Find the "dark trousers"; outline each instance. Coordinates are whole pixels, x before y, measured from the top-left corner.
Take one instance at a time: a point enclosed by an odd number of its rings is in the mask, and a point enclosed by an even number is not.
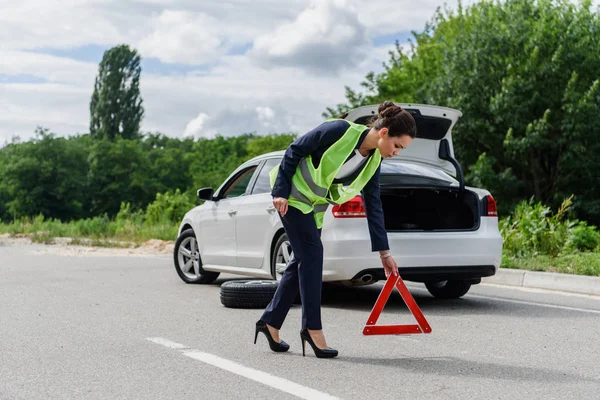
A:
[[[305,214],[289,205],[286,215],[280,218],[290,242],[294,256],[290,261],[283,275],[273,299],[266,308],[261,319],[274,328],[280,329],[300,289],[302,307],[302,328],[317,330],[322,329],[321,320],[321,301],[323,258],[323,248],[320,236],[322,231],[317,228],[313,213]]]

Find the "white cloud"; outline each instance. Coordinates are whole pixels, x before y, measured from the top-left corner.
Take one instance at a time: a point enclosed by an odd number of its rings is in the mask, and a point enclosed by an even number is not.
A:
[[[142,75],[141,88],[145,110],[144,129],[158,130],[173,136],[178,136],[185,132],[187,124],[203,112],[209,116],[204,122],[203,129],[215,129],[224,136],[254,131],[260,134],[282,131],[304,132],[322,120],[321,114],[327,106],[343,100],[344,88],[338,81],[320,77],[310,76],[301,69],[281,68],[268,71],[255,66],[245,56],[229,56],[222,58],[221,63],[208,74],[189,74],[185,77],[175,76]]]
[[[0,42],[2,47],[6,49],[30,49],[50,47],[55,48],[67,48],[86,45],[90,43],[103,44],[115,43],[123,37],[120,31],[116,18],[111,18],[107,9],[100,7],[101,1],[85,0],[66,1],[58,0],[23,0],[18,2],[12,1],[7,1],[0,6]]]
[[[24,51],[0,50],[0,75],[11,76],[31,76],[42,79],[45,83],[0,83],[0,143],[9,138],[14,134],[26,139],[32,136],[37,126],[47,127],[59,134],[71,134],[87,132],[89,127],[89,104],[94,85],[94,81],[98,68],[97,64],[77,61],[70,59]]]
[[[212,116],[202,113],[196,118],[187,124],[184,136],[192,136],[198,138],[213,138],[217,135],[228,136],[236,136],[240,134],[249,133],[262,135],[266,134],[290,132],[291,128],[293,124],[287,111],[280,107],[276,113],[270,106],[260,106],[254,107],[247,105],[241,105],[237,107],[228,107],[219,111]]]
[[[20,136],[24,140],[32,137],[37,126],[47,127],[57,134],[62,135],[88,132],[89,126],[89,104],[91,91],[76,87],[58,84],[0,84],[0,144],[14,135]]]
[[[291,18],[304,7],[305,0],[288,0],[284,1],[258,0],[251,2],[244,0],[139,0],[121,1],[113,0],[0,0],[0,49],[32,49],[47,48],[70,49],[91,44],[111,46],[122,43],[134,45],[156,33],[161,14],[180,13],[191,16],[206,15],[219,22],[217,26],[213,26],[221,39],[226,38],[227,43],[234,44],[250,43],[258,35],[270,30],[274,21]],[[169,30],[163,26],[159,32],[168,32],[171,39],[182,40],[186,36],[178,37],[178,26],[174,26]],[[183,36],[189,32],[189,27],[179,31]],[[178,58],[185,57],[181,53]]]
[[[206,113],[200,113],[197,117],[189,122],[186,127],[183,136],[186,137],[194,137],[198,138],[202,137],[211,138],[216,135],[216,130],[210,129],[205,129],[206,122],[209,117]]]
[[[301,66],[320,73],[334,74],[344,67],[353,68],[357,63],[357,59],[363,56],[370,43],[365,27],[359,22],[356,9],[352,4],[345,0],[315,0],[290,23],[285,23],[277,27],[274,31],[259,37],[255,40],[251,55],[262,67],[283,66]]]
[[[232,135],[254,131],[260,134],[275,132],[289,132],[304,133],[323,120],[321,114],[328,107],[344,101],[344,85],[355,87],[364,79],[365,71],[381,70],[381,62],[387,59],[387,50],[394,46],[388,46],[369,53],[356,70],[343,72],[339,79],[311,75],[298,68],[280,68],[265,70],[255,65],[246,56],[229,56],[221,58],[220,63],[208,73],[164,76],[142,72],[140,88],[144,102],[145,114],[142,126],[143,131],[158,131],[174,137],[180,137],[185,133],[197,137],[211,137],[218,133]],[[59,84],[0,84],[0,142],[16,133],[25,138],[32,136],[36,125],[48,127],[59,135],[87,131],[89,124],[89,104],[98,65],[49,56],[39,58],[40,65],[35,68],[35,60],[28,61],[31,53],[20,52],[14,55],[9,67],[1,64],[0,73],[12,74],[18,70],[18,65],[30,65],[21,72],[63,82]],[[207,117],[198,118],[201,113]]]
[[[258,121],[265,127],[267,127],[267,128],[271,126],[271,122],[274,118],[275,117],[275,113],[270,107],[266,106],[259,106],[255,108],[258,117]]]
[[[391,2],[388,0],[372,0],[367,3],[361,0],[352,0],[361,10],[359,17],[361,23],[368,27],[370,37],[403,31],[410,31],[412,30],[421,31],[425,28],[425,23],[431,20],[437,7],[443,8],[446,5],[455,11],[458,0],[420,0],[416,2],[413,0],[398,0]],[[473,1],[471,0],[464,0],[463,6]]]
[[[153,21],[154,30],[150,35],[142,39],[137,46],[142,56],[159,58],[162,62],[195,65],[207,64],[217,59],[226,50],[223,46],[224,40],[219,33],[217,20],[206,14],[183,11],[175,11],[165,10]]]
[[[88,85],[93,89],[93,82],[98,69],[98,65],[94,63],[83,62],[61,57],[54,56],[26,51],[0,50],[0,74],[11,75],[29,75],[44,79],[50,82],[58,83]]]
[[[182,137],[184,133],[196,137],[210,137],[216,134],[233,135],[248,132],[263,134],[288,131],[304,133],[322,121],[321,113],[328,107],[345,101],[344,85],[363,90],[358,86],[368,71],[380,71],[390,46],[372,48],[373,36],[423,27],[433,14],[436,4],[429,0],[421,2],[374,0],[367,3],[357,0],[258,0],[251,2],[244,0],[138,0],[128,1],[106,0],[0,0],[0,79],[6,82],[6,76],[29,75],[44,79],[48,83],[16,84],[0,82],[0,142],[14,133],[24,138],[31,137],[37,125],[45,126],[60,135],[87,131],[89,123],[89,104],[98,64],[39,54],[27,50],[46,48],[72,49],[89,45],[109,46],[125,43],[137,48],[142,57],[159,57],[162,61],[194,65],[210,62],[210,69],[195,73],[183,73],[164,76],[142,72],[141,89],[145,111],[142,127],[143,131],[158,131],[174,137]],[[232,47],[253,44],[252,55],[226,55]]]

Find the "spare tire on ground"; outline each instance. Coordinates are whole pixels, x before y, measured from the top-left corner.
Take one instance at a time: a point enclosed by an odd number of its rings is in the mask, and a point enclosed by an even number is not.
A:
[[[226,307],[233,308],[265,308],[271,301],[278,286],[278,282],[274,280],[235,280],[226,282],[221,285],[220,294],[221,303]]]

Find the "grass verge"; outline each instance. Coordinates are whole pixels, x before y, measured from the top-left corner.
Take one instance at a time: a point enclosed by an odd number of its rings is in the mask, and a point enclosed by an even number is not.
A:
[[[71,244],[82,244],[103,247],[136,247],[149,240],[154,239],[169,241],[176,240],[178,225],[168,222],[153,224],[136,223],[126,220],[111,220],[101,217],[91,219],[79,220],[66,223],[56,220],[46,220],[42,218],[22,219],[9,224],[0,224],[0,234],[19,235],[26,235],[31,238],[33,242],[50,244],[54,242],[54,238],[72,238]]]
[[[503,257],[501,267],[534,271],[540,271],[592,276],[600,276],[600,252],[583,252],[579,253],[560,255],[555,257],[544,255],[522,258],[518,258],[505,255]]]
[[[129,220],[110,220],[104,217],[96,217],[91,219],[81,220],[66,223],[56,220],[46,220],[42,218],[22,219],[9,224],[0,224],[0,234],[21,235],[28,235],[34,242],[50,244],[54,243],[54,238],[63,237],[72,238],[70,244],[76,245],[80,244],[102,247],[136,247],[147,241],[154,239],[170,241],[176,240],[178,226],[170,222],[165,222],[153,224],[146,224]],[[504,254],[501,267],[507,268],[554,272],[581,275],[600,276],[600,252],[577,252],[554,257],[546,255],[519,258]]]

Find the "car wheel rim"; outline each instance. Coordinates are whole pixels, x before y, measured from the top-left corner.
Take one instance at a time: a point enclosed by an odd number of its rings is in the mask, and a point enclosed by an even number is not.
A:
[[[183,274],[189,279],[197,279],[201,276],[200,271],[200,257],[196,239],[193,237],[188,237],[181,242],[178,251],[178,260],[179,266]]]
[[[271,286],[276,285],[277,282],[273,281],[265,280],[251,280],[253,281],[249,281],[242,283],[246,286]]]
[[[275,265],[276,279],[279,281],[281,278],[291,259],[293,259],[293,252],[289,241],[283,241],[277,250],[275,260]]]

